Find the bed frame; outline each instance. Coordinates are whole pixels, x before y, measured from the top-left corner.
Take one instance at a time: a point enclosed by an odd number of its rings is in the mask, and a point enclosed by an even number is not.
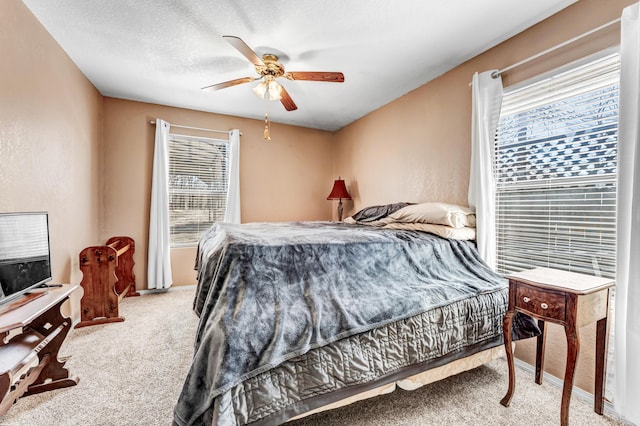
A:
[[[359,401],[391,393],[398,387],[404,390],[410,391],[415,390],[425,385],[471,370],[496,359],[504,357],[505,351],[503,345],[485,350],[461,359],[456,360],[441,366],[408,377],[358,394],[324,406],[315,409],[291,418],[289,421],[297,420],[318,413],[346,406]]]

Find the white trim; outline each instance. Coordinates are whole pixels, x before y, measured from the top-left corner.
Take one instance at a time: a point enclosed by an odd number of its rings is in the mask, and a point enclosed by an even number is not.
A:
[[[155,294],[187,290],[192,290],[196,288],[195,284],[191,285],[179,285],[173,286],[169,288],[157,289],[142,289],[136,291],[142,295]]]

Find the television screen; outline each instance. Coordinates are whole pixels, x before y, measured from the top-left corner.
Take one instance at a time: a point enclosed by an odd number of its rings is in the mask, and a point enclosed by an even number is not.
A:
[[[37,213],[0,213],[0,304],[16,298],[33,288],[41,285],[51,280],[50,252],[48,226],[48,214],[44,212]]]

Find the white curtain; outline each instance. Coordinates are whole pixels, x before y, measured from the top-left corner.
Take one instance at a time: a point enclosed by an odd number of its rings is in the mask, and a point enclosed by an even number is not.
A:
[[[170,256],[169,217],[168,166],[168,148],[170,124],[160,119],[156,119],[156,127],[153,168],[149,231],[148,260],[147,282],[150,289],[160,289],[169,288],[172,283],[172,274]]]
[[[229,141],[229,176],[227,200],[226,209],[224,217],[225,222],[240,224],[241,219],[240,198],[240,183],[239,178],[240,174],[239,170],[240,164],[240,133],[238,129],[235,129],[230,132]]]
[[[635,424],[640,424],[640,251],[640,44],[639,3],[624,9],[622,16],[620,104],[619,110],[617,238],[617,259],[615,305],[614,357],[615,373],[614,407],[617,412]]]
[[[494,148],[494,140],[500,114],[503,93],[502,80],[496,70],[479,73],[475,73],[472,82],[472,133],[471,137],[472,149],[468,198],[469,206],[476,209],[477,246],[482,259],[494,270],[496,266],[495,207],[495,180],[493,172]]]

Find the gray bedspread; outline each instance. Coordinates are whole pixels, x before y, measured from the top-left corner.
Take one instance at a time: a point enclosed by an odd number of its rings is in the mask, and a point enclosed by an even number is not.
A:
[[[480,259],[473,242],[449,240],[421,232],[389,230],[324,222],[232,225],[218,222],[201,238],[198,257],[198,293],[193,307],[200,317],[193,361],[174,412],[174,421],[180,425],[200,424],[210,415],[214,400],[244,381],[267,371],[288,360],[341,339],[383,326],[468,298],[506,288],[506,281],[489,269]]]

